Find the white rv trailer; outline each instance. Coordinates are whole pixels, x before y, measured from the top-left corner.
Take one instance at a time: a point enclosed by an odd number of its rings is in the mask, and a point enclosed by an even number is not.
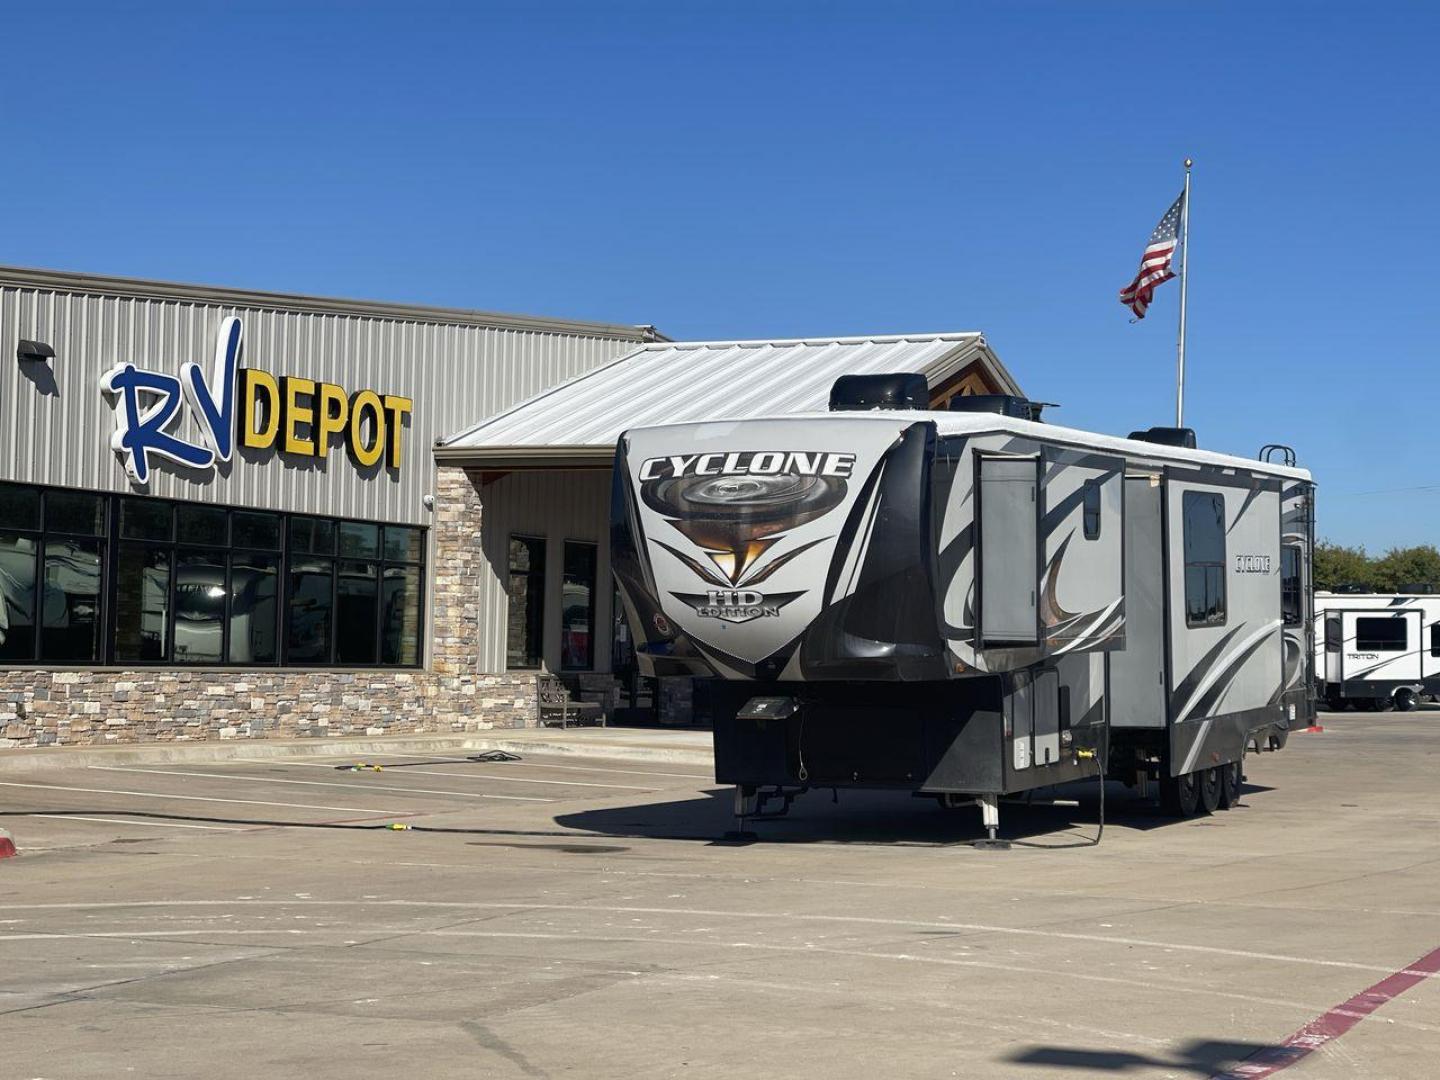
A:
[[[719,676],[714,723],[717,780],[736,785],[736,814],[754,812],[757,796],[821,787],[898,787],[953,803],[974,799],[993,838],[1000,796],[1106,772],[1125,781],[1158,782],[1163,804],[1182,816],[1231,804],[1237,795],[1246,747],[1281,746],[1289,729],[1311,723],[1309,580],[1313,484],[1306,470],[1151,441],[1098,435],[1037,422],[1039,407],[1010,397],[962,404],[1001,411],[925,411],[925,387],[906,376],[853,376],[838,381],[829,413],[631,429],[618,442],[612,505],[612,557],[620,592],[646,674]]]
[[[1332,709],[1355,708],[1373,710],[1395,708],[1405,712],[1416,708],[1422,695],[1440,693],[1440,595],[1416,594],[1356,594],[1317,592],[1314,599],[1315,621],[1314,661],[1320,694]]]

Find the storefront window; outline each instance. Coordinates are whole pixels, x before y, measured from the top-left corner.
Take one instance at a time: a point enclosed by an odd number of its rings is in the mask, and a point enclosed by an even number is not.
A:
[[[376,662],[378,639],[378,587],[377,566],[374,562],[341,561],[337,589],[337,661],[341,664],[369,665]],[[344,526],[342,526],[342,548],[344,544]]]
[[[235,511],[232,515],[232,542],[234,547],[268,550],[278,550],[280,546],[280,519],[278,515],[262,513]]]
[[[37,645],[35,608],[39,546],[38,536],[12,532],[0,532],[0,662],[26,662],[35,659]],[[0,508],[5,504],[0,495]],[[0,520],[14,520],[8,516]]]
[[[99,540],[47,536],[44,545],[44,573],[42,587],[42,630],[40,648],[40,660],[61,663],[93,663],[100,659],[102,545]]]
[[[421,569],[417,566],[387,565],[382,579],[381,663],[389,665],[415,665],[419,656]]]
[[[234,664],[274,664],[278,658],[277,604],[279,559],[277,555],[252,552],[237,552],[232,557],[227,659]]]
[[[177,540],[190,544],[223,546],[228,543],[228,511],[219,507],[193,505],[177,507],[176,518]]]
[[[0,483],[0,663],[364,666],[415,666],[421,662],[425,535],[423,529],[179,503],[139,496],[104,496]]]
[[[129,541],[120,543],[116,578],[114,659],[121,663],[162,662],[167,656],[170,589],[170,547]]]
[[[227,600],[225,551],[188,551],[183,549],[177,553],[174,596],[174,659],[181,663],[219,664],[224,656],[224,632]]]
[[[514,669],[533,669],[541,666],[543,653],[543,623],[545,580],[546,542],[539,538],[512,536],[509,542],[509,600],[507,624],[507,667]]]
[[[289,584],[287,664],[324,665],[331,662],[331,638],[333,607],[333,564],[332,560],[294,555],[290,562]]]
[[[563,670],[588,670],[594,667],[593,653],[595,633],[595,615],[594,600],[598,554],[596,544],[566,541],[564,545],[564,573],[562,595],[561,661]]]

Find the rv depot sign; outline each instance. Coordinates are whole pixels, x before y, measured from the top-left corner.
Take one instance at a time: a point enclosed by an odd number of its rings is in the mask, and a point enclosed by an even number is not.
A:
[[[402,461],[405,417],[413,411],[412,399],[363,389],[350,393],[339,385],[238,366],[242,345],[242,320],[229,316],[220,324],[209,374],[193,361],[182,364],[178,375],[144,369],[128,362],[118,364],[101,378],[100,389],[109,397],[116,421],[109,445],[123,460],[128,474],[136,484],[147,484],[157,458],[189,469],[207,471],[232,460],[237,439],[242,447],[303,457],[327,458],[333,444],[341,442],[356,468],[371,468],[384,460],[385,468],[398,469]],[[173,432],[185,405],[200,433],[196,443]]]

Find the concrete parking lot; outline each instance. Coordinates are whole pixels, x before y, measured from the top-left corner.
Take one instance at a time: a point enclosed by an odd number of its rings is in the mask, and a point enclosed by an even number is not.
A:
[[[1413,1078],[1440,1074],[1440,981],[1428,977],[1440,945],[1440,712],[1324,716],[1325,733],[1295,735],[1284,752],[1249,759],[1243,807],[1185,823],[1158,818],[1113,785],[1103,844],[1089,848],[1097,809],[1093,785],[1072,805],[1004,807],[1004,830],[1030,844],[1002,852],[972,850],[979,815],[902,797],[810,794],[785,819],[758,824],[758,843],[728,838],[730,801],[699,765],[527,753],[520,762],[478,763],[457,755],[362,757],[382,771],[337,771],[355,756],[124,764],[0,771],[0,822],[14,833],[21,855],[0,865],[0,1075],[17,1077],[713,1077],[744,1075],[1007,1078],[1244,1076]]]

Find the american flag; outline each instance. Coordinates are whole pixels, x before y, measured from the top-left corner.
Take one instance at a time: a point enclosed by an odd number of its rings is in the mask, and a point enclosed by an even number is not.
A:
[[[1165,214],[1151,235],[1143,254],[1139,269],[1133,281],[1118,293],[1121,303],[1131,308],[1137,319],[1143,319],[1152,300],[1155,287],[1176,276],[1170,269],[1177,246],[1184,201],[1183,192]]]

